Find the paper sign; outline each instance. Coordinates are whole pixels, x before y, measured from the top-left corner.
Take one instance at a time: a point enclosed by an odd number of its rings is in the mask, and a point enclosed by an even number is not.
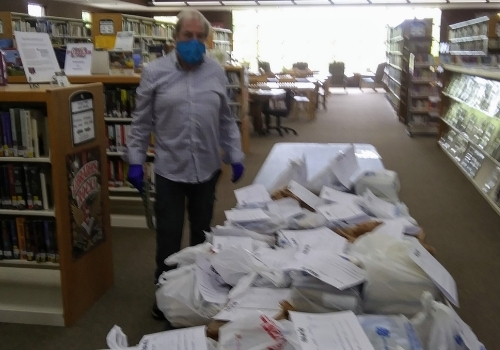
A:
[[[346,188],[350,188],[352,185],[351,177],[356,173],[359,172],[359,165],[354,150],[354,146],[351,146],[346,149],[339,152],[335,157],[331,167],[333,172],[337,178]]]
[[[50,82],[55,74],[61,70],[58,64],[50,38],[47,33],[29,32],[21,32],[15,31],[14,33],[17,47],[23,64],[23,66],[28,82],[36,83],[45,82]]]
[[[301,260],[297,259],[302,266],[301,270],[303,270],[322,281],[335,287],[338,289],[342,290],[361,284],[365,279],[365,271],[355,265],[349,261],[337,255],[333,255],[326,251],[321,251],[316,254],[311,254],[303,259]],[[296,266],[297,262],[291,262],[292,266]]]
[[[93,102],[93,95],[85,91],[77,92],[70,96],[71,117],[72,131],[72,135],[73,145],[78,145],[95,139],[95,128]]]
[[[305,203],[309,206],[314,209],[317,206],[323,204],[323,203],[322,199],[317,196],[313,193],[295,181],[293,179],[288,185],[288,190],[298,197],[299,198]]]
[[[224,284],[218,273],[214,270],[208,256],[198,255],[196,258],[196,277],[198,289],[204,300],[212,303],[223,304],[227,302],[228,298],[228,294],[230,287]]]
[[[234,191],[237,201],[238,205],[245,206],[245,205],[260,204],[271,202],[272,200],[269,194],[265,188],[262,184],[255,184],[238,189]]]
[[[163,350],[168,348],[170,350],[207,350],[207,340],[205,330],[205,326],[198,327],[193,327],[157,333],[144,336],[139,343],[138,349],[143,350]]]
[[[240,248],[252,252],[253,250],[252,244],[253,242],[252,238],[248,237],[226,236],[213,236],[213,240],[212,242],[213,248],[215,252],[219,252],[225,249],[232,247]]]
[[[243,209],[239,210],[235,209],[236,210],[231,210],[225,211],[226,218],[232,222],[243,222],[260,221],[269,219],[269,216],[261,209]]]
[[[367,350],[375,350],[367,337],[355,315],[352,311],[347,311],[334,313],[314,314],[294,312],[290,311],[290,316],[294,326],[302,350]]]
[[[443,267],[439,261],[430,254],[420,243],[417,239],[413,239],[413,246],[409,251],[409,256],[417,265],[423,269],[425,273],[429,276],[441,291],[455,306],[459,307],[456,283],[450,273]]]
[[[131,51],[133,50],[134,38],[134,32],[132,31],[123,31],[117,33],[116,38],[114,49],[114,51]]]
[[[64,71],[67,76],[78,75],[90,75],[91,73],[92,60],[93,44],[81,44],[71,43],[67,45],[66,53],[65,66]]]
[[[99,21],[99,30],[100,34],[114,34],[114,22],[111,20],[104,19]]]

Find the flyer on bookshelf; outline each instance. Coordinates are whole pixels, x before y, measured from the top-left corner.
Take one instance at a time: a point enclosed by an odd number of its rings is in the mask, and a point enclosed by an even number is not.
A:
[[[99,146],[93,147],[67,156],[67,162],[68,179],[71,213],[70,217],[73,252],[73,258],[76,259],[84,255],[90,250],[104,241],[103,219],[101,197],[101,188],[102,184],[101,175],[100,153]]]
[[[67,46],[66,53],[65,66],[64,70],[67,76],[78,75],[90,75],[91,73],[92,60],[93,44],[83,43],[69,43]]]
[[[17,47],[20,55],[28,82],[35,83],[50,82],[55,73],[60,71],[60,70],[50,38],[47,33],[29,32],[23,32],[15,31],[14,33]]]

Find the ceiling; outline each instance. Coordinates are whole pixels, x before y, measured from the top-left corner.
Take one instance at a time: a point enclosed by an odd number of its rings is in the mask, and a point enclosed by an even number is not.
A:
[[[187,6],[191,6],[201,10],[230,10],[246,8],[312,6],[383,6],[438,7],[442,9],[465,9],[469,8],[480,9],[500,9],[500,0],[219,0],[188,0],[184,1],[172,0],[81,0],[54,0],[89,6],[107,10],[133,12],[162,12],[179,10]]]

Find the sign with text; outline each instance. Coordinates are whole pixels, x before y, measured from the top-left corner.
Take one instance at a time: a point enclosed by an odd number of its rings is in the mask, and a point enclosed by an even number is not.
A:
[[[92,60],[93,44],[79,43],[72,43],[67,45],[66,54],[65,65],[64,69],[67,76],[82,75],[90,75],[91,73]]]
[[[72,127],[72,140],[74,146],[82,144],[91,141],[95,139],[95,121],[94,114],[93,97],[92,93],[85,91],[80,91],[71,95],[70,100],[71,121]]]

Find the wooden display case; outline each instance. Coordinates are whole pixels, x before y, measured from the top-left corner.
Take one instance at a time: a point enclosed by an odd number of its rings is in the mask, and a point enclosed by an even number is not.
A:
[[[0,157],[0,165],[8,167],[14,164],[43,166],[43,173],[47,172],[48,197],[51,204],[48,208],[33,210],[12,207],[0,209],[1,221],[48,220],[54,221],[55,235],[51,240],[52,246],[58,253],[58,263],[43,261],[43,249],[49,254],[49,242],[35,242],[36,248],[26,246],[27,259],[30,259],[29,248],[40,262],[24,260],[0,260],[0,322],[5,322],[65,326],[72,326],[113,284],[113,268],[108,195],[107,181],[104,121],[98,117],[104,114],[103,84],[93,83],[62,88],[40,85],[37,89],[25,84],[15,84],[0,88],[0,111],[16,109],[39,111],[41,116],[33,130],[45,130],[44,156],[27,158],[19,156]],[[39,235],[38,226],[30,226],[31,236],[25,226],[17,226],[17,236],[24,235],[26,242],[30,242]],[[34,144],[40,140],[40,136],[32,139]],[[29,205],[29,193],[34,194],[26,190]],[[30,186],[27,180],[24,189]]]

